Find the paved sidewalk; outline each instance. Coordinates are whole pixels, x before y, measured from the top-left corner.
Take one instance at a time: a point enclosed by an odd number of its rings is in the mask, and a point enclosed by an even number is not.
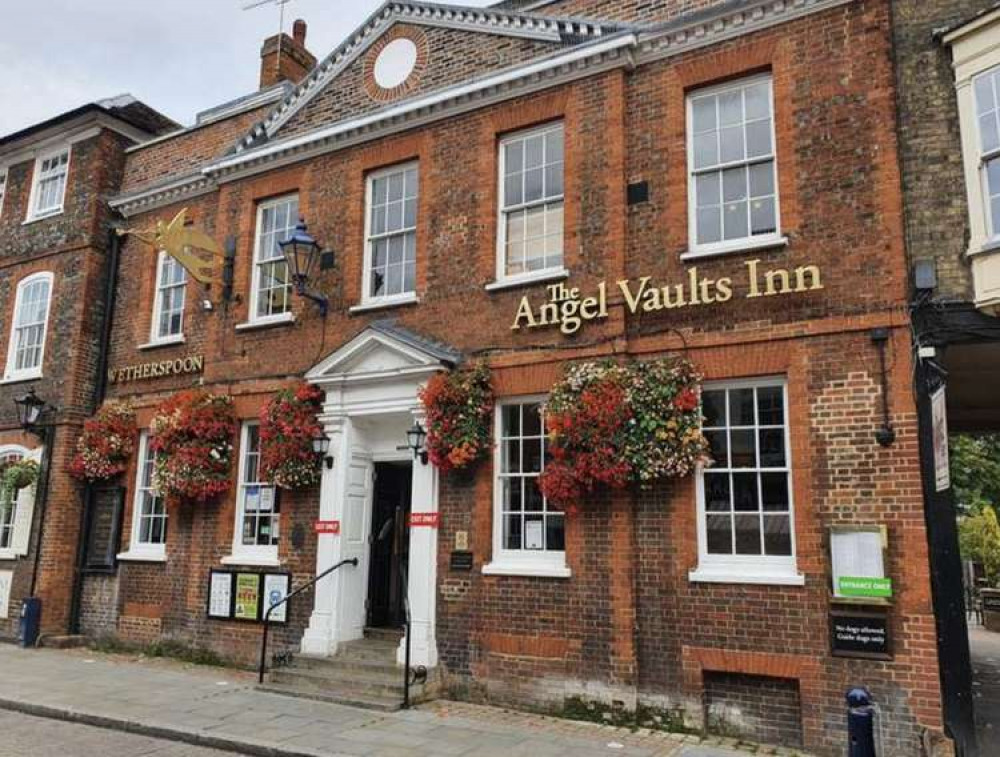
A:
[[[619,755],[630,757],[742,757],[747,751],[734,751],[735,741],[722,739],[703,741],[695,737],[623,729],[531,715],[463,703],[437,702],[404,712],[387,714],[255,691],[252,676],[238,671],[184,665],[169,661],[94,653],[87,650],[27,650],[0,644],[0,708],[110,728],[244,754],[277,757],[401,756],[414,757],[473,755],[477,757],[535,757]]]
[[[970,625],[970,647],[973,671],[973,689],[978,740],[981,754],[990,755],[1000,752],[1000,633],[991,632],[980,626]]]

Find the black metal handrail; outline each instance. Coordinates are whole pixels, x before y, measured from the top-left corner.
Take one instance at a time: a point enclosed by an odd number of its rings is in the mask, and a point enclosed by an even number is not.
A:
[[[278,607],[288,602],[292,597],[313,586],[323,578],[346,564],[356,567],[359,561],[357,557],[340,561],[304,584],[287,594],[284,598],[268,607],[265,613],[263,623],[263,631],[258,674],[258,682],[263,685],[266,666],[266,654],[270,617],[272,612]]]
[[[403,587],[402,588],[402,593],[404,616],[405,649],[404,658],[404,693],[403,708],[408,709],[410,705],[410,672],[411,650],[411,622],[410,609],[408,597],[408,569],[406,565],[400,564]]]

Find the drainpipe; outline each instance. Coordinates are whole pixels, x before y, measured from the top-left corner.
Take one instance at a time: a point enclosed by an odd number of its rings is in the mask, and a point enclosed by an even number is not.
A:
[[[36,491],[36,501],[40,501],[39,523],[34,556],[31,582],[29,596],[35,596],[46,522],[46,516],[53,447],[57,429],[53,425],[42,427],[35,432],[41,439],[43,447],[43,454],[38,485]]]
[[[106,275],[105,310],[102,316],[102,325],[93,398],[93,409],[99,408],[106,395],[107,385],[107,371],[113,323],[113,314],[115,305],[120,264],[121,238],[113,224],[108,230],[108,243],[109,257]],[[85,543],[88,527],[92,485],[88,482],[85,487],[80,516],[79,533],[76,551],[68,630],[71,635],[79,634],[82,598]]]

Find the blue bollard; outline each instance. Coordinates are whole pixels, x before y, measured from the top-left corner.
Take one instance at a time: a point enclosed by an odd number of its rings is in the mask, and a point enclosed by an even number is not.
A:
[[[40,628],[41,606],[41,599],[34,597],[23,599],[19,622],[18,640],[22,647],[33,647],[37,642]]]
[[[874,723],[875,711],[871,701],[871,694],[866,688],[858,687],[848,691],[846,697],[848,708],[848,728],[849,740],[848,757],[876,757],[874,738]]]

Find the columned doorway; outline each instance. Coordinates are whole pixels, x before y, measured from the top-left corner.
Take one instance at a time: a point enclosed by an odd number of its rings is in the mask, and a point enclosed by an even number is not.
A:
[[[308,655],[333,656],[341,643],[362,638],[366,626],[402,627],[404,598],[410,607],[411,664],[433,667],[438,663],[435,633],[436,603],[437,529],[434,525],[409,528],[410,514],[437,514],[437,474],[433,466],[416,461],[406,445],[406,431],[416,422],[424,422],[418,391],[431,375],[456,363],[459,355],[390,324],[375,323],[309,371],[306,378],[327,392],[320,419],[331,442],[332,466],[323,470],[318,520],[337,522],[336,532],[317,535],[317,574],[341,561],[356,558],[358,566],[346,565],[317,583],[311,620],[302,640],[301,651]],[[406,642],[403,638],[396,658],[402,662]],[[436,524],[436,517],[423,518],[420,523]]]

